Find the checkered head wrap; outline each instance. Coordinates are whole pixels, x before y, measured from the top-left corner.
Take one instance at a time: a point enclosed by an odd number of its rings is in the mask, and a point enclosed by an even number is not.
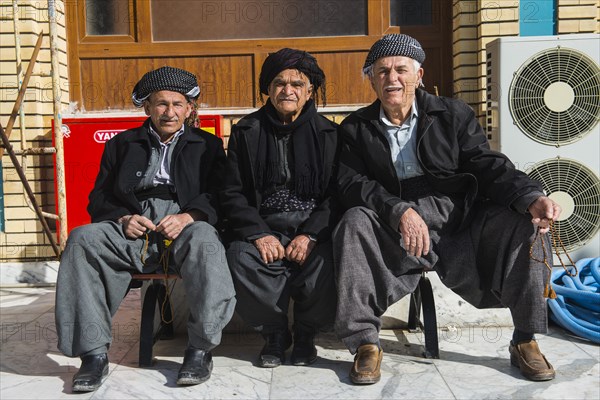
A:
[[[146,73],[135,86],[132,93],[132,101],[135,106],[141,107],[146,99],[154,92],[165,90],[178,92],[189,98],[193,99],[198,97],[200,93],[200,89],[195,75],[187,71],[172,67],[166,66]]]
[[[370,67],[380,58],[391,56],[403,56],[411,58],[422,64],[426,57],[424,50],[418,41],[412,37],[404,34],[387,34],[373,44],[368,54],[365,62],[363,66],[363,73],[367,73]]]

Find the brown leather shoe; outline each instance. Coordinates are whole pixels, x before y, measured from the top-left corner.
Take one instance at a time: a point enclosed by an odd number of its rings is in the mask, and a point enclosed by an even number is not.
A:
[[[523,376],[533,381],[543,381],[555,379],[555,370],[545,357],[541,352],[535,340],[530,341],[515,344],[511,341],[509,348],[510,356],[512,365],[519,368]]]
[[[352,369],[350,373],[350,377],[353,383],[358,384],[372,384],[378,382],[381,376],[380,369],[383,353],[377,344],[366,344],[360,346],[357,351]]]

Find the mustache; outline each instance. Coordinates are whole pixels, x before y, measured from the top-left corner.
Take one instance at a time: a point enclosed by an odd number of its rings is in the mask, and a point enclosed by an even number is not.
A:
[[[164,122],[178,122],[179,120],[178,116],[172,117],[161,116],[160,118],[159,116],[159,121]]]

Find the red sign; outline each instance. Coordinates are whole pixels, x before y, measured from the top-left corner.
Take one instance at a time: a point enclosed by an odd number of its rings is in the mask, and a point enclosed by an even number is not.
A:
[[[64,164],[68,232],[76,227],[90,222],[90,217],[87,212],[88,196],[93,187],[99,168],[101,157],[104,147],[104,143],[117,134],[129,129],[139,127],[148,118],[144,116],[132,116],[130,117],[83,118],[66,118],[62,120],[63,125],[61,130],[63,137],[65,166]],[[201,128],[221,138],[222,116],[218,115],[199,115]]]

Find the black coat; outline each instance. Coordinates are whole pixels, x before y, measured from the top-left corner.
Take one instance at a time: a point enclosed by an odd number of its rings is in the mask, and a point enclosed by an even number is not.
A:
[[[263,198],[263,194],[257,187],[255,181],[255,162],[258,151],[258,140],[260,131],[261,115],[266,111],[263,107],[257,111],[245,117],[232,127],[232,131],[228,144],[228,165],[224,189],[221,194],[221,205],[228,222],[229,229],[236,240],[247,240],[248,237],[272,231],[260,215],[260,208]],[[337,144],[337,125],[322,116],[317,115],[315,122],[322,153],[324,180],[324,191],[317,201],[317,206],[312,212],[309,218],[300,227],[298,232],[316,236],[319,241],[329,240],[331,231],[335,226],[338,219],[338,205],[331,195],[333,189],[331,185],[333,177]]]
[[[134,193],[134,189],[141,180],[150,160],[151,144],[148,128],[150,118],[141,127],[123,132],[115,136],[106,143],[95,185],[89,196],[88,210],[93,222],[116,220],[122,216],[142,213],[141,206]],[[182,211],[198,210],[206,215],[208,223],[214,225],[218,219],[215,194],[218,190],[218,185],[222,180],[226,159],[221,139],[207,132],[186,126],[184,132],[180,137],[172,154],[171,177],[177,191],[178,203]]]
[[[486,198],[524,213],[530,203],[543,193],[539,182],[532,181],[525,173],[517,170],[507,157],[500,153],[490,150],[486,137],[471,108],[461,100],[433,96],[418,88],[416,96],[419,114],[419,123],[417,129],[417,158],[426,178],[435,190],[447,195],[464,199],[464,215],[461,226],[469,220],[469,211],[476,200]],[[342,148],[340,156],[338,181],[341,200],[345,207],[364,206],[373,210],[393,227],[397,228],[400,216],[409,206],[402,206],[402,195],[397,175],[391,157],[389,144],[384,133],[384,127],[379,119],[380,100],[353,113],[342,122],[339,129]]]

